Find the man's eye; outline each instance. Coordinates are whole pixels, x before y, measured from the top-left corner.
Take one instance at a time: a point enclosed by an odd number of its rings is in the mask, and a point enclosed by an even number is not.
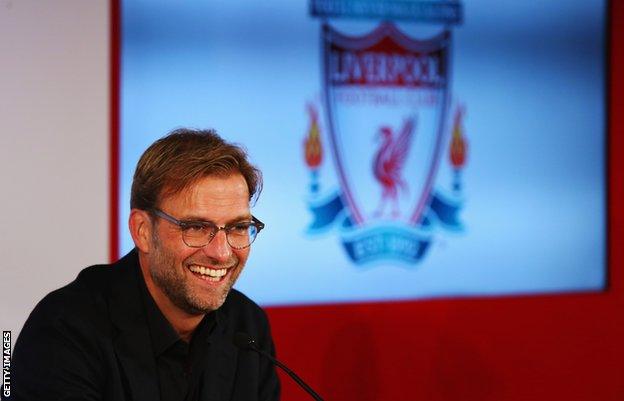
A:
[[[202,234],[206,233],[210,231],[210,229],[208,226],[200,224],[196,224],[190,223],[191,224],[186,224],[182,227],[183,231],[184,231],[189,234]]]
[[[230,227],[229,231],[234,234],[239,234],[244,235],[248,233],[251,223],[243,222],[234,225]]]

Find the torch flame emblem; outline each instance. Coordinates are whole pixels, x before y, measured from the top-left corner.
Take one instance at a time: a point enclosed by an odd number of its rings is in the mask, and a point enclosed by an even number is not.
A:
[[[464,135],[463,119],[465,114],[465,106],[460,106],[455,111],[453,128],[449,154],[451,163],[454,169],[457,170],[461,169],[464,165],[466,160],[467,146],[467,142]]]
[[[309,117],[309,125],[307,137],[304,140],[304,150],[305,160],[310,172],[310,188],[312,194],[318,194],[320,185],[319,187],[318,171],[323,159],[323,151],[320,136],[320,131],[318,117],[318,110],[311,102],[307,106]]]
[[[320,138],[320,131],[318,121],[318,112],[315,106],[311,104],[308,104],[308,111],[310,119],[310,123],[308,131],[308,136],[305,138],[304,143],[305,160],[308,167],[312,170],[317,169],[321,164],[323,155],[322,146]]]
[[[449,157],[453,170],[453,189],[456,193],[460,193],[462,189],[461,180],[461,171],[466,162],[467,150],[467,141],[465,137],[465,129],[463,124],[463,120],[465,115],[465,105],[461,105],[457,107],[454,116],[454,120],[452,133],[452,137],[449,149]]]

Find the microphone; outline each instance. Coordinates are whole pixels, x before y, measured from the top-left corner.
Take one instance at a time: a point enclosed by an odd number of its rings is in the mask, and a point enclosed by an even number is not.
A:
[[[238,332],[233,336],[233,341],[236,346],[242,349],[248,349],[254,351],[268,359],[283,370],[298,384],[317,401],[323,401],[323,399],[308,385],[297,375],[285,365],[276,359],[269,353],[260,349],[257,345],[255,339],[246,333]]]

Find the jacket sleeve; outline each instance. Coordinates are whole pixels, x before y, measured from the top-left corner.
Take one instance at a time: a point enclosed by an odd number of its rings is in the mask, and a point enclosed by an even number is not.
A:
[[[99,351],[95,348],[96,341],[92,338],[94,333],[89,334],[79,316],[64,313],[63,308],[69,306],[53,293],[44,298],[30,315],[21,332],[16,343],[13,357],[11,395],[7,400],[23,401],[54,400],[80,400],[91,401],[102,399],[102,386],[105,377],[99,358]]]

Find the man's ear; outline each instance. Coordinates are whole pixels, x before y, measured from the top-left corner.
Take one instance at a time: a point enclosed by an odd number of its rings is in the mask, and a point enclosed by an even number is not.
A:
[[[129,230],[135,245],[142,253],[149,253],[151,247],[152,229],[154,229],[151,219],[147,211],[137,209],[133,209],[130,211],[129,222]]]

